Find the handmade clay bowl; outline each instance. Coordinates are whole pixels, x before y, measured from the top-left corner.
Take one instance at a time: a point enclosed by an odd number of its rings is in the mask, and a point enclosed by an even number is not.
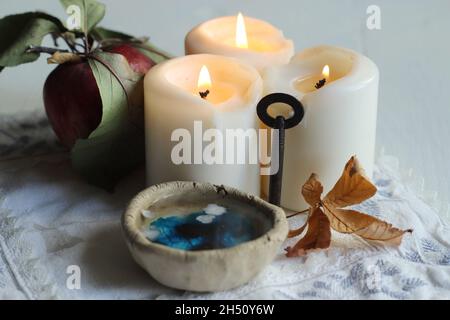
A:
[[[288,232],[288,225],[283,210],[259,198],[242,192],[236,189],[204,183],[186,182],[170,182],[153,186],[141,192],[132,200],[122,218],[122,225],[128,247],[135,261],[160,283],[173,288],[201,292],[207,292],[227,290],[244,284],[255,276],[274,259]]]

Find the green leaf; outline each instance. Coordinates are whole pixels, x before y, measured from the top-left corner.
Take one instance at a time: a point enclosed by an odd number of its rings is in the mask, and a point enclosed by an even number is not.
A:
[[[142,75],[133,72],[123,55],[101,52],[95,54],[95,59],[90,59],[89,62],[100,91],[103,107],[103,113],[101,123],[91,134],[88,138],[78,140],[72,150],[72,163],[75,169],[92,184],[112,191],[117,181],[144,162],[145,156],[143,121],[143,106],[129,105],[127,98],[138,86],[142,86]],[[120,83],[108,67],[120,78]]]
[[[26,50],[30,45],[39,46],[42,42],[43,38],[47,35],[54,32],[62,32],[66,29],[57,18],[41,12],[28,12],[15,15],[10,15],[0,19],[0,66],[6,67],[10,67],[34,61],[39,58],[39,53],[27,53]]]
[[[60,0],[61,4],[63,5],[66,10],[71,6],[78,6],[80,9],[80,19],[81,17],[80,25],[81,23],[79,30],[87,34],[92,29],[104,18],[106,9],[104,4],[100,3],[95,0]]]
[[[91,32],[91,36],[97,41],[102,41],[107,39],[111,39],[130,40],[134,38],[134,37],[130,35],[117,31],[112,30],[101,27],[95,27]]]

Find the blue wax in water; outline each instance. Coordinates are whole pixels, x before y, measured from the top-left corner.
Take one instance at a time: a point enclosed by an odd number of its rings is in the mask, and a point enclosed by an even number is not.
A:
[[[255,226],[255,221],[245,214],[241,214],[227,208],[224,213],[217,215],[208,214],[203,211],[194,212],[187,215],[169,216],[159,218],[149,224],[148,228],[152,231],[153,237],[148,240],[177,249],[188,250],[202,250],[226,248],[232,247],[247,241],[253,240],[259,236],[257,228]]]

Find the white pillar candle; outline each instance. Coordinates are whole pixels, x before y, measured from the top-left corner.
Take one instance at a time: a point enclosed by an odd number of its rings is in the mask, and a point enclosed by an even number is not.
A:
[[[223,164],[217,161],[212,164],[201,157],[203,152],[211,142],[206,142],[207,129],[217,129],[226,137],[225,129],[259,129],[255,110],[256,105],[261,98],[263,89],[262,80],[256,69],[238,60],[226,57],[206,54],[200,54],[176,58],[157,65],[150,70],[144,79],[147,180],[148,185],[169,181],[179,180],[207,182],[231,186],[258,196],[260,187],[259,165],[256,160],[253,164],[247,161],[243,164],[227,164],[226,153],[223,158]],[[180,164],[174,163],[172,154],[181,154],[178,149],[173,149],[176,145],[180,146],[181,138],[172,135],[176,129],[187,129],[191,137],[192,148],[188,157],[193,164]],[[205,98],[201,98],[199,92],[206,92],[207,89],[209,93]],[[246,142],[252,145],[257,145],[256,138]],[[216,144],[217,152],[221,151],[220,144]],[[198,124],[201,120],[201,132]]]
[[[299,211],[308,208],[300,192],[302,186],[312,172],[317,173],[324,186],[325,191],[329,191],[339,177],[346,162],[352,155],[356,155],[365,169],[368,176],[372,175],[374,159],[379,73],[376,65],[368,58],[351,50],[328,46],[321,46],[305,50],[293,57],[289,64],[279,67],[267,68],[263,76],[266,94],[276,92],[284,92],[295,96],[301,101],[305,109],[304,120],[296,127],[286,131],[286,140],[281,205],[286,208]],[[288,108],[282,104],[271,107],[273,115],[280,113],[288,116]],[[318,89],[314,86],[325,78],[325,85]],[[267,194],[267,179],[263,180],[263,188]]]
[[[221,17],[202,23],[190,31],[185,38],[185,54],[207,53],[223,55],[240,59],[255,67],[260,72],[268,66],[287,64],[294,53],[294,46],[292,41],[284,37],[282,32],[267,22],[253,18],[244,17],[240,14],[236,16]]]

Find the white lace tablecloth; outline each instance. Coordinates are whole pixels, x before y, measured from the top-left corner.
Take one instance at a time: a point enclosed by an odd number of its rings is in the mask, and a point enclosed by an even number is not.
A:
[[[360,206],[364,211],[386,220],[401,228],[414,228],[413,235],[406,235],[400,248],[385,248],[374,245],[354,236],[334,233],[330,250],[310,253],[305,257],[287,259],[281,250],[275,261],[256,278],[246,285],[227,292],[200,294],[173,290],[158,284],[134,263],[125,246],[120,229],[120,217],[127,203],[144,185],[144,172],[140,169],[120,184],[113,195],[84,183],[71,169],[67,154],[61,153],[47,156],[34,156],[0,162],[0,299],[37,299],[60,298],[111,299],[178,299],[303,299],[450,299],[450,229],[440,219],[438,214],[401,183],[395,159],[385,156],[378,159],[374,180],[378,188],[377,195]],[[6,138],[22,144],[20,150],[55,149],[47,138],[36,134],[22,137],[13,134]],[[74,265],[81,269],[80,290],[67,288],[68,267]],[[6,149],[6,141],[0,141],[0,153],[7,153],[14,158],[14,150]],[[300,224],[302,217],[292,223]]]

